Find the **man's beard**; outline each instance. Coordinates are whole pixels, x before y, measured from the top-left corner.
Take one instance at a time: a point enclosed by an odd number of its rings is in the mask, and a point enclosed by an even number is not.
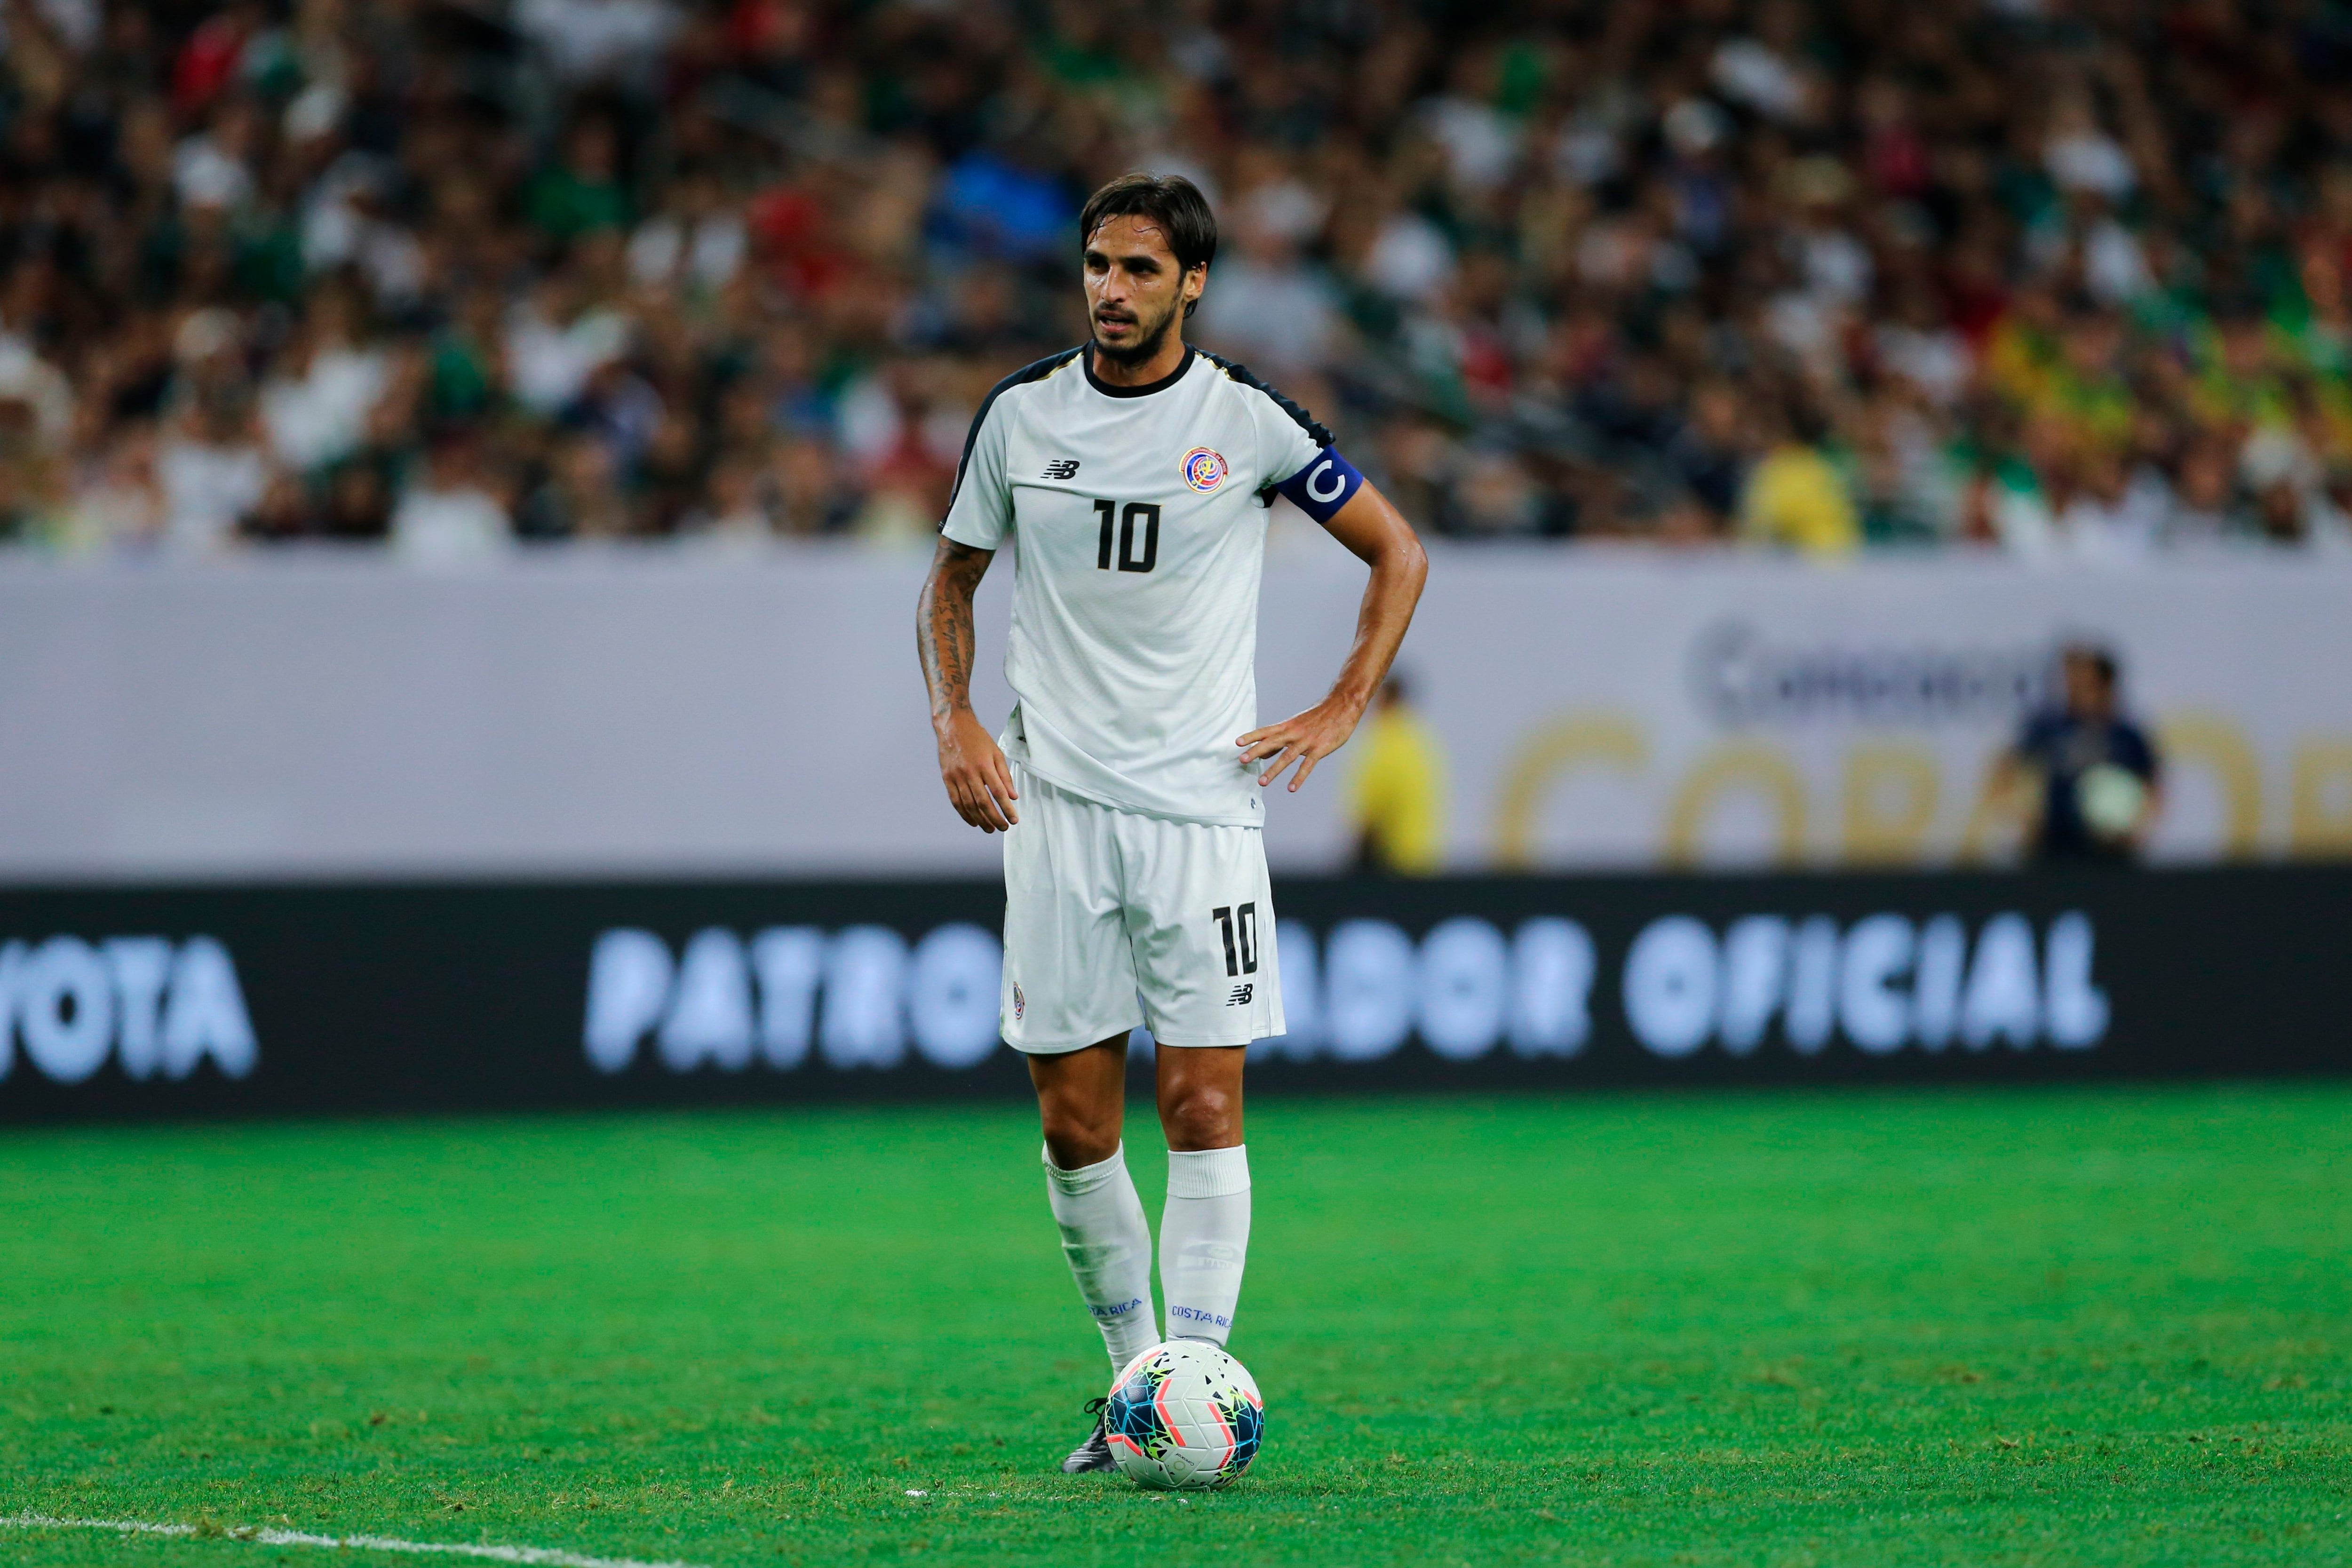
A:
[[[1117,363],[1127,366],[1139,364],[1160,353],[1181,318],[1181,310],[1171,310],[1155,331],[1129,346],[1118,347],[1105,343],[1097,331],[1094,336],[1094,348],[1097,353]]]

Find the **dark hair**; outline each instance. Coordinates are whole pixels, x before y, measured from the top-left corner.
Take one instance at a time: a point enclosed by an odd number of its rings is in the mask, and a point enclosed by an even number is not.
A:
[[[1131,173],[1114,179],[1094,193],[1082,209],[1078,227],[1082,250],[1104,222],[1119,216],[1150,218],[1161,230],[1181,274],[1213,263],[1218,246],[1217,225],[1208,202],[1197,186],[1184,176]]]
[[[2062,650],[2062,658],[2084,663],[2095,673],[2105,686],[2111,689],[2116,684],[2119,673],[2118,660],[2111,651],[2097,644],[2085,641],[2077,641],[2066,645]]]

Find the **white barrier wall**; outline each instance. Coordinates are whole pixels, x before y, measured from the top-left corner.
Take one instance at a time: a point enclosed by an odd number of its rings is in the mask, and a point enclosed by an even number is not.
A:
[[[454,872],[952,871],[992,867],[996,844],[957,821],[939,790],[911,631],[921,560],[809,548],[746,556],[631,552],[551,553],[473,573],[415,573],[373,558],[286,556],[205,566],[0,566],[0,874],[8,880]],[[1449,753],[1451,857],[1459,867],[1941,863],[2000,854],[2004,832],[1980,806],[1981,777],[2065,636],[2101,637],[2125,658],[2127,702],[2163,736],[2174,780],[2156,848],[2167,859],[2352,852],[2352,565],[2303,561],[2211,561],[2119,571],[2032,570],[1996,561],[1876,562],[1827,569],[1785,562],[1442,549],[1403,662]],[[1289,537],[1270,556],[1261,624],[1260,685],[1267,715],[1311,702],[1334,672],[1351,629],[1361,570],[1319,537]],[[1344,857],[1344,753],[1301,794],[1272,804],[1268,847],[1279,865],[1328,868]],[[982,711],[1002,717],[1003,580],[983,591]]]

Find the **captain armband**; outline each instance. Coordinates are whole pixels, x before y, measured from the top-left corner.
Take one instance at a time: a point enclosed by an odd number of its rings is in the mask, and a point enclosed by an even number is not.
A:
[[[1289,500],[1318,523],[1328,523],[1363,486],[1363,478],[1336,447],[1325,447],[1300,471],[1273,488]]]

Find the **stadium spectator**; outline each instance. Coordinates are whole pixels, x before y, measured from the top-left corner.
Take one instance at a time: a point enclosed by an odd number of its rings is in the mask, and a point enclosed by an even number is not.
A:
[[[427,564],[455,564],[495,555],[511,531],[506,510],[481,477],[479,457],[470,434],[462,430],[437,432],[432,442],[424,474],[410,483],[389,520],[390,537],[394,547],[404,557]]]
[[[1822,450],[1820,427],[1801,414],[1775,408],[1762,416],[1777,428],[1746,482],[1740,500],[1740,526],[1745,536],[1761,542],[1789,546],[1809,554],[1833,555],[1853,551],[1861,542],[1860,524],[1848,484]]]
[[[1313,404],[1430,529],[1468,535],[1742,541],[1819,553],[1934,544],[2096,563],[2193,549],[2306,552],[2352,544],[2352,46],[2326,7],[1981,0],[1906,10],[1843,0],[1569,0],[1485,9],[1389,1],[1171,7],[836,0],[238,0],[12,5],[0,105],[0,537],[62,550],[218,550],[312,537],[383,538],[411,492],[440,497],[436,440],[462,426],[469,469],[527,536],[846,531],[883,543],[922,536],[977,399],[1004,370],[1076,339],[1066,288],[1076,195],[1129,166],[1187,171],[1218,196],[1229,236],[1198,331]],[[584,439],[602,447],[610,491],[586,507]]]

